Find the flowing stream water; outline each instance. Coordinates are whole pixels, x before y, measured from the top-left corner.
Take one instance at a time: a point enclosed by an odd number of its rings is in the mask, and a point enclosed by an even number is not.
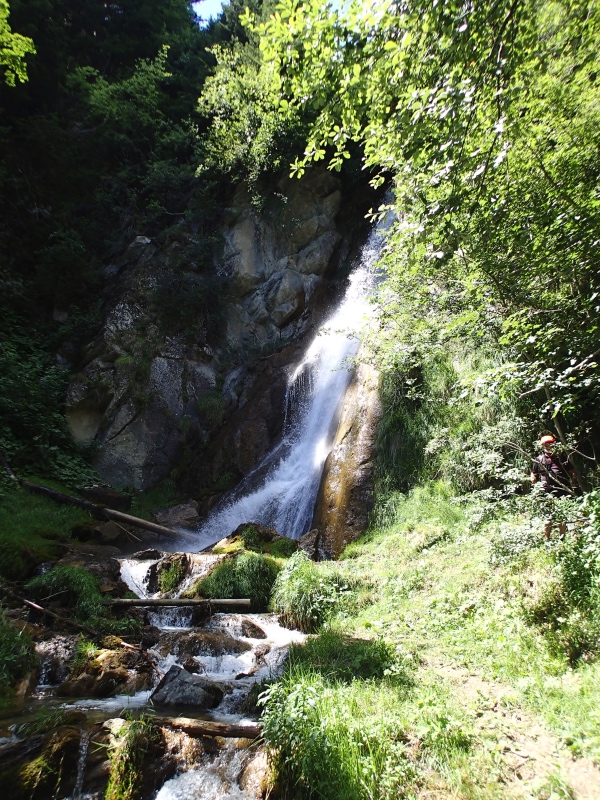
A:
[[[383,221],[371,234],[363,249],[361,262],[351,274],[346,292],[338,307],[319,330],[307,350],[303,359],[289,375],[286,397],[286,417],[282,439],[253,471],[218,505],[198,531],[196,548],[203,548],[229,534],[242,523],[251,521],[274,527],[277,532],[290,538],[297,539],[310,529],[316,499],[325,462],[331,449],[341,405],[352,375],[352,360],[359,348],[361,332],[372,311],[369,300],[377,275],[375,265],[380,253],[387,222]]]

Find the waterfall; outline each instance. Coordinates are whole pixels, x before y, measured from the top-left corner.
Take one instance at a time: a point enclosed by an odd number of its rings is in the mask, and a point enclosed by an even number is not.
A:
[[[301,362],[289,376],[286,397],[284,433],[282,439],[265,458],[213,511],[206,522],[199,529],[197,547],[202,548],[228,535],[240,524],[252,521],[273,527],[281,534],[296,539],[309,530],[324,464],[330,451],[340,407],[352,375],[352,360],[359,348],[361,331],[371,310],[369,299],[376,277],[375,265],[381,250],[386,224],[385,220],[371,234],[363,250],[361,261],[351,274],[346,292],[337,308],[315,335]]]

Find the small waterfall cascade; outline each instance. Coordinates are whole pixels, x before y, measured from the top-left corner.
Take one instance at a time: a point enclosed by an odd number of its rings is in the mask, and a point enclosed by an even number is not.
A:
[[[338,307],[319,330],[308,348],[302,361],[289,376],[285,404],[285,421],[283,438],[258,466],[218,505],[198,532],[197,547],[205,547],[231,533],[238,525],[251,521],[274,527],[280,534],[296,539],[309,530],[324,464],[330,451],[340,407],[352,376],[352,359],[358,353],[361,332],[373,309],[368,300],[377,278],[376,263],[381,251],[388,222],[383,220],[372,232],[363,250],[361,261],[350,277],[348,288]]]
[[[80,745],[78,759],[76,781],[74,790],[72,796],[73,800],[82,800],[83,781],[84,781],[87,756],[89,745],[89,732],[84,729],[81,733]]]

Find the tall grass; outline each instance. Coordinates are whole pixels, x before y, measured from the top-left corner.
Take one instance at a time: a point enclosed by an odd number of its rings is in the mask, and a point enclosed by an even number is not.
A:
[[[284,797],[317,797],[321,800],[398,800],[412,795],[417,778],[417,770],[410,756],[405,732],[393,712],[386,716],[373,712],[372,695],[361,691],[359,684],[331,684],[321,675],[306,667],[297,666],[288,670],[282,680],[267,690],[265,697],[266,707],[262,717],[263,735],[272,753],[278,776],[284,787]]]
[[[279,614],[283,624],[289,627],[298,629],[304,632],[315,632],[333,612],[342,592],[349,590],[349,581],[337,570],[314,564],[303,551],[297,551],[290,558],[276,580],[273,590],[272,609]]]
[[[280,569],[276,561],[268,556],[252,552],[244,552],[219,564],[208,577],[199,582],[195,587],[195,591],[202,596],[209,598],[251,598],[252,606],[255,610],[266,610],[270,600],[272,590]]]

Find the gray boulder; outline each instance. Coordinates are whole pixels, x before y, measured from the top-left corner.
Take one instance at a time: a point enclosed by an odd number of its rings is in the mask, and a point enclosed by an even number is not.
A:
[[[152,695],[153,702],[160,705],[183,705],[192,706],[199,709],[212,709],[220,703],[223,697],[223,691],[219,686],[174,664],[161,681]]]

